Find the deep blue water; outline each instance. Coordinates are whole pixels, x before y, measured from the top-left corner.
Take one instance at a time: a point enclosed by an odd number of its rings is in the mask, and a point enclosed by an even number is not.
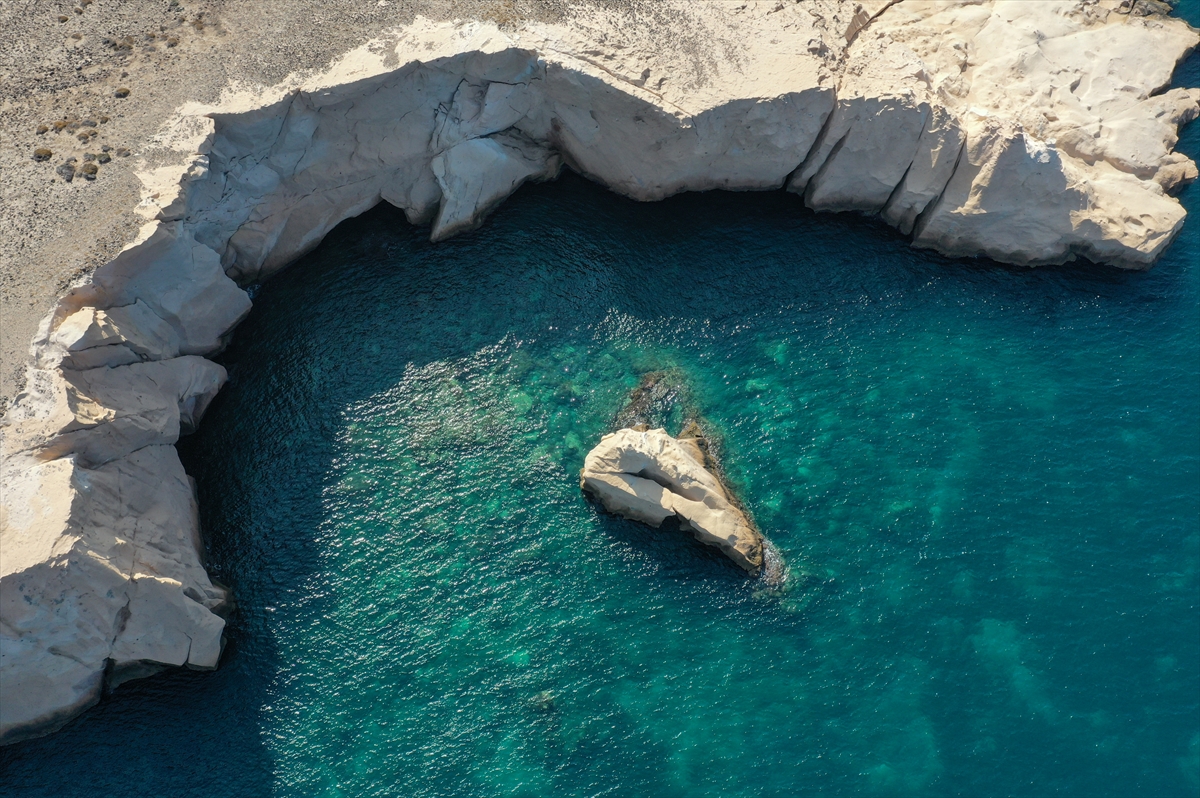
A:
[[[1200,226],[1193,220],[1154,271],[1134,274],[1089,265],[1026,270],[917,252],[881,224],[852,215],[813,215],[789,194],[707,194],[637,205],[568,175],[556,184],[525,187],[477,233],[435,246],[386,206],[339,226],[316,251],[257,293],[255,309],[223,357],[232,380],[181,452],[198,485],[212,573],[238,595],[224,661],[216,673],[175,672],[125,686],[58,734],[0,752],[6,796],[588,795],[624,796],[951,795],[1175,796],[1200,794]],[[577,469],[645,371],[675,368],[719,440],[727,475],[790,567],[784,589],[771,592],[680,532],[657,531],[598,514],[578,490]],[[1191,127],[1181,148],[1200,155],[1200,126]],[[1182,194],[1189,211],[1200,211],[1200,186]],[[1180,80],[1198,85],[1196,58]]]

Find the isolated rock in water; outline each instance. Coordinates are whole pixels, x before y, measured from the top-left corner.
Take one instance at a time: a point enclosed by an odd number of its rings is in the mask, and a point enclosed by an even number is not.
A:
[[[581,475],[581,487],[600,501],[609,512],[656,527],[669,517],[678,517],[682,526],[692,530],[697,540],[720,548],[737,564],[753,575],[759,575],[763,565],[763,539],[743,512],[733,503],[718,477],[704,466],[705,457],[696,437],[673,438],[662,429],[645,430],[626,428],[604,436],[599,444],[587,455]]]

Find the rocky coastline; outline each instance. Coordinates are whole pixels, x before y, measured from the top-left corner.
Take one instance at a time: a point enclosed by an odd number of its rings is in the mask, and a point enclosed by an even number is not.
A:
[[[654,34],[605,9],[580,8],[570,20],[502,27],[492,20],[440,23],[423,19],[343,56],[322,73],[267,88],[230,90],[218,105],[185,104],[155,137],[165,155],[141,170],[143,227],[119,254],[62,295],[34,338],[23,392],[11,403],[2,428],[3,527],[0,531],[0,744],[48,733],[98,700],[106,685],[162,666],[217,667],[228,594],[205,574],[195,496],[172,444],[197,424],[227,375],[211,360],[252,307],[245,287],[266,280],[313,247],[338,223],[386,200],[440,240],[470,230],[526,180],[551,180],[564,165],[627,197],[650,202],[683,191],[788,189],[815,210],[875,213],[921,247],[1030,266],[1080,258],[1124,268],[1149,269],[1182,227],[1185,213],[1169,192],[1197,176],[1194,163],[1174,151],[1179,126],[1200,114],[1200,89],[1167,89],[1175,66],[1198,44],[1197,31],[1139,1],[816,2],[679,3],[695,35],[730,44],[695,58],[658,45]]]

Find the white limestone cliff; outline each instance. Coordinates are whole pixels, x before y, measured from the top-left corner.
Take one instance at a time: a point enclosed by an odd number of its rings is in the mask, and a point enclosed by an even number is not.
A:
[[[1197,175],[1194,163],[1173,150],[1179,125],[1196,117],[1200,90],[1167,88],[1175,65],[1197,44],[1197,33],[1175,18],[1134,13],[1123,0],[891,0],[722,3],[673,1],[676,35],[583,7],[565,22],[502,30],[488,22],[416,23],[346,55],[321,75],[300,75],[271,88],[231,91],[217,106],[186,105],[158,137],[139,210],[148,220],[138,239],[64,295],[35,338],[27,386],[4,418],[0,539],[0,743],[47,731],[98,699],[107,672],[114,681],[160,664],[214,667],[219,653],[223,591],[204,576],[194,498],[171,444],[196,425],[225,374],[210,361],[251,306],[243,286],[266,279],[312,248],[340,221],[386,200],[440,239],[471,229],[525,181],[552,179],[563,164],[627,197],[653,201],[681,191],[790,189],[814,209],[877,214],[923,247],[1023,264],[1058,263],[1080,256],[1121,267],[1149,268],[1182,226],[1185,212],[1167,192]]]
[[[215,668],[220,654],[224,621],[216,614],[226,602],[225,590],[210,581],[202,564],[198,513],[191,483],[173,446],[181,428],[192,426],[224,378],[224,369],[197,356],[92,371],[72,385],[44,385],[50,395],[48,418],[16,417],[5,432],[2,505],[3,557],[0,561],[0,682],[5,732],[23,731],[25,736],[54,729],[97,700],[107,674],[111,684],[155,664]]]
[[[625,428],[604,436],[587,456],[580,477],[582,489],[595,497],[608,512],[658,528],[668,518],[677,517],[682,528],[690,530],[700,542],[720,548],[727,556],[749,573],[756,576],[761,572],[764,560],[763,539],[739,507],[733,503],[719,478],[705,467],[705,457],[695,438],[671,436],[662,429]]]

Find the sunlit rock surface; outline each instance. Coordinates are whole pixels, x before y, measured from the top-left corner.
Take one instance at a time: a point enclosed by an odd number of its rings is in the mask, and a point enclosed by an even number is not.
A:
[[[747,572],[757,576],[763,567],[763,539],[740,508],[734,504],[720,479],[705,467],[705,457],[696,437],[687,437],[687,430],[678,440],[661,429],[626,428],[604,436],[588,454],[581,475],[581,488],[596,498],[609,512],[658,528],[668,518],[677,517],[682,528],[691,530],[697,540],[720,549]]]

